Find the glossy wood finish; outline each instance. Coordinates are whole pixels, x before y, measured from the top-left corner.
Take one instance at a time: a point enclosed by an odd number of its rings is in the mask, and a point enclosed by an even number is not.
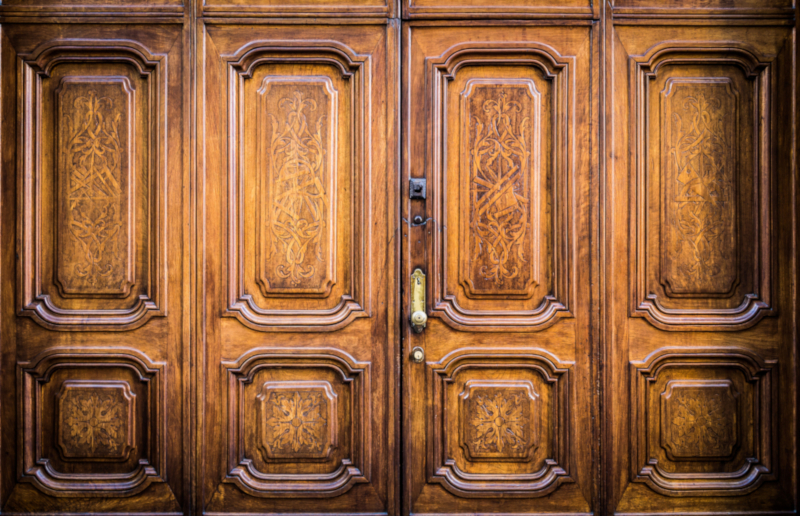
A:
[[[0,514],[341,515],[456,514],[795,514],[798,505],[797,344],[797,7],[792,0],[80,0],[2,0],[0,18]],[[419,334],[411,330],[411,273],[425,272],[427,327]],[[409,179],[426,181],[422,200],[409,188]]]
[[[404,29],[404,175],[427,178],[427,201],[404,201],[404,220],[423,220],[403,227],[404,275],[418,267],[427,273],[429,320],[422,334],[404,332],[404,353],[419,345],[426,352],[423,363],[404,362],[406,480],[403,500],[409,513],[590,512],[595,498],[591,462],[597,458],[592,447],[594,400],[591,395],[590,295],[589,268],[578,265],[589,260],[589,247],[578,243],[590,240],[591,171],[595,165],[590,151],[592,32],[588,23],[562,25],[411,22]]]
[[[2,264],[2,402],[2,472],[0,490],[3,512],[181,512],[191,501],[187,450],[193,428],[190,409],[190,299],[188,295],[190,235],[187,222],[190,213],[188,152],[189,102],[184,64],[188,53],[188,34],[180,24],[147,24],[110,27],[100,23],[62,24],[3,24],[2,29]]]
[[[199,495],[208,513],[295,512],[314,507],[314,512],[389,513],[397,512],[396,427],[397,422],[395,277],[396,258],[391,243],[397,223],[396,206],[397,78],[391,55],[396,56],[397,23],[387,22],[354,25],[254,25],[215,23],[202,27],[198,70],[204,71],[198,82],[200,137],[206,144],[198,155],[202,202],[199,262],[202,268],[200,336],[203,401],[199,408]]]
[[[631,18],[630,2],[620,7],[621,16],[607,19],[606,173],[604,177],[603,261],[604,424],[606,507],[620,513],[793,513],[797,496],[795,394],[796,328],[796,170],[793,133],[794,31],[781,17],[765,21],[712,17],[699,25],[685,20],[668,20],[637,3],[646,19]],[[741,3],[728,7],[740,14],[767,15],[776,6]]]

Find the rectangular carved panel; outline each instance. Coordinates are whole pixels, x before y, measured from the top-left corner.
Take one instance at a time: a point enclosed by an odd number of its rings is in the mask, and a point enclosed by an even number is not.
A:
[[[530,297],[538,282],[539,247],[540,149],[540,95],[533,80],[499,80],[471,79],[462,94],[461,133],[469,136],[463,139],[462,177],[470,179],[462,183],[469,217],[463,217],[461,246],[465,250],[462,264],[463,284],[468,296],[478,297],[484,295],[504,296],[511,295]]]
[[[631,102],[634,115],[635,185],[631,198],[632,230],[632,316],[643,317],[662,330],[733,330],[747,328],[773,312],[772,301],[771,193],[769,189],[772,163],[765,151],[771,138],[761,120],[771,108],[769,89],[770,65],[743,49],[685,48],[678,46],[634,58],[630,63],[634,85]]]
[[[25,129],[21,134],[22,163],[20,216],[21,276],[19,307],[22,315],[29,316],[48,329],[76,331],[138,328],[152,317],[165,315],[166,269],[165,254],[167,147],[161,139],[167,133],[164,56],[151,53],[136,43],[98,47],[94,41],[74,39],[69,42],[52,43],[23,56],[22,91],[25,98],[18,114]]]
[[[737,146],[738,94],[729,78],[676,78],[668,80],[662,93],[662,118],[664,125],[662,154],[665,192],[663,207],[665,214],[662,228],[662,278],[668,295],[710,297],[729,295],[738,280],[737,204]]]
[[[567,79],[572,59],[550,54],[547,50],[513,43],[501,47],[504,57],[500,62],[480,48],[453,47],[439,57],[430,60],[433,83],[437,86],[429,116],[433,137],[425,143],[430,146],[431,160],[430,188],[435,222],[441,227],[432,233],[434,268],[442,271],[431,280],[434,297],[432,315],[457,329],[489,331],[543,329],[569,314],[569,265],[573,251],[570,246],[571,219],[574,209],[569,192],[573,185],[568,179],[574,157],[570,140],[570,84]]]
[[[58,167],[57,176],[59,209],[58,228],[57,279],[63,295],[78,294],[111,294],[126,295],[133,283],[133,206],[134,186],[132,179],[134,125],[134,99],[130,83],[126,77],[65,77],[56,93],[57,99]]]
[[[259,210],[259,241],[256,246],[261,274],[258,280],[265,296],[273,294],[327,294],[335,282],[336,262],[336,175],[337,151],[336,142],[338,95],[329,77],[296,78],[267,76],[258,91],[260,106],[258,110],[261,150],[258,156],[261,162],[258,178],[260,182],[258,202],[264,204]]]

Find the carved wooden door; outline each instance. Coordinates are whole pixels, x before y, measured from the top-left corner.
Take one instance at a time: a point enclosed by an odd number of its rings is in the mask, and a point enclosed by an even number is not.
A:
[[[701,30],[684,26],[646,26],[634,18],[608,28],[609,132],[604,253],[606,268],[605,312],[602,328],[605,398],[607,504],[619,512],[790,513],[796,506],[796,361],[796,184],[792,115],[795,40],[792,27],[779,18],[764,26],[709,25]],[[643,10],[629,9],[626,14],[640,17]],[[771,14],[781,12],[776,1]]]
[[[201,243],[203,271],[201,339],[205,353],[199,363],[203,376],[198,432],[202,443],[199,459],[199,493],[206,511],[219,514],[248,512],[385,513],[396,510],[398,471],[389,465],[396,460],[398,397],[394,344],[397,338],[396,281],[390,273],[397,265],[391,241],[396,227],[397,74],[388,56],[396,56],[397,24],[251,26],[222,24],[203,27],[198,65],[203,71],[199,117],[203,122],[200,138],[207,144],[198,157],[204,180]]]
[[[190,498],[188,447],[194,426],[191,418],[190,363],[191,307],[189,295],[191,234],[188,225],[190,209],[188,76],[184,67],[190,39],[180,23],[105,26],[95,20],[59,25],[33,18],[24,23],[3,23],[0,43],[2,76],[0,222],[1,253],[0,376],[0,452],[0,506],[2,512],[167,513],[181,511]]]
[[[404,198],[403,254],[405,278],[426,276],[429,320],[420,334],[404,324],[404,363],[403,400],[417,400],[404,406],[406,475],[403,494],[406,511],[417,513],[490,513],[541,512],[582,513],[592,511],[594,474],[591,465],[596,456],[590,340],[590,268],[585,266],[589,259],[591,153],[590,122],[594,101],[589,97],[592,29],[585,24],[542,27],[411,22],[403,30],[404,105],[418,107],[405,112],[407,128],[403,150],[403,173],[413,181],[426,179],[426,200],[413,187]],[[408,281],[404,309],[410,306],[415,289]]]

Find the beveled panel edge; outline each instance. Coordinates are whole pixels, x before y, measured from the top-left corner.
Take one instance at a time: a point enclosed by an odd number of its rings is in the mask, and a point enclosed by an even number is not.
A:
[[[91,347],[81,348],[56,347],[43,352],[30,360],[17,362],[16,368],[18,393],[22,398],[17,407],[17,436],[18,442],[17,461],[18,481],[30,483],[46,494],[57,497],[129,497],[142,492],[153,483],[167,481],[167,389],[168,367],[165,362],[154,362],[143,352],[130,348]],[[149,457],[140,460],[138,467],[128,474],[64,474],[53,470],[46,457],[37,461],[40,450],[38,429],[39,403],[38,384],[48,382],[55,368],[81,366],[120,367],[131,369],[139,375],[140,380],[147,383],[149,408],[154,417],[149,429],[148,447]],[[34,435],[33,439],[26,441],[25,435]]]
[[[37,128],[41,118],[38,99],[40,79],[48,77],[55,65],[67,62],[111,62],[132,65],[142,77],[148,78],[150,98],[157,110],[165,109],[166,73],[167,55],[153,54],[139,43],[131,40],[78,39],[52,39],[42,43],[29,53],[20,53],[19,77],[24,101],[18,104],[20,122],[23,128],[18,137],[18,194],[20,199],[18,215],[18,228],[22,248],[18,251],[23,258],[17,266],[18,290],[18,315],[30,317],[46,329],[62,331],[124,331],[140,327],[153,317],[167,316],[166,305],[167,270],[166,265],[166,187],[167,160],[166,149],[155,135],[148,144],[155,158],[147,165],[150,172],[150,186],[156,190],[149,193],[155,202],[148,213],[148,232],[153,238],[150,256],[148,294],[139,296],[135,304],[127,309],[82,310],[64,309],[55,305],[49,295],[40,293],[39,254],[42,250],[40,224],[36,210],[39,193],[32,183],[41,184],[32,178],[38,178],[41,170],[38,158],[31,155],[42,142],[34,137],[34,119]],[[164,112],[149,112],[149,123],[154,124],[153,120],[163,120],[163,127],[156,121],[157,133],[168,134],[168,122]]]
[[[350,490],[355,484],[371,482],[372,467],[371,362],[359,362],[347,352],[333,348],[255,348],[245,353],[235,360],[221,362],[226,387],[229,446],[227,453],[227,472],[222,481],[236,485],[241,491],[255,497],[266,498],[278,498],[295,497],[301,492],[306,498],[328,498],[338,496]],[[355,457],[345,458],[333,473],[314,475],[299,474],[267,475],[256,471],[252,465],[252,461],[242,455],[242,434],[244,426],[237,409],[242,392],[240,384],[252,381],[257,370],[268,367],[319,367],[333,369],[347,383],[351,383],[351,406],[356,410],[352,410],[350,431],[351,449]]]
[[[227,230],[227,292],[223,291],[225,310],[222,316],[235,318],[249,328],[263,332],[300,331],[316,332],[339,330],[359,317],[371,317],[371,280],[369,276],[371,251],[371,232],[364,227],[371,194],[370,178],[372,174],[370,154],[373,149],[367,145],[373,139],[366,134],[371,128],[372,113],[367,109],[372,95],[371,83],[372,55],[359,55],[346,45],[336,41],[322,40],[312,42],[288,40],[273,41],[252,41],[232,54],[223,55],[231,90],[228,129],[228,208],[223,223]],[[266,310],[258,307],[251,295],[244,292],[242,244],[243,205],[237,201],[241,196],[242,163],[237,163],[239,140],[238,102],[240,81],[251,78],[255,68],[262,63],[295,63],[299,61],[332,65],[340,70],[343,78],[354,82],[354,96],[352,104],[355,132],[353,140],[359,157],[353,165],[362,164],[355,172],[356,184],[353,189],[354,217],[352,231],[354,243],[352,247],[353,291],[343,295],[335,307],[325,310]]]
[[[756,253],[756,284],[759,294],[747,293],[738,307],[727,309],[676,309],[664,307],[656,295],[647,291],[646,231],[645,218],[646,203],[645,178],[647,174],[645,161],[642,157],[647,98],[643,98],[647,82],[658,73],[659,68],[666,64],[726,64],[739,66],[749,79],[760,81],[759,93],[763,98],[753,100],[758,105],[765,104],[767,112],[764,116],[770,117],[772,108],[770,100],[772,91],[771,62],[750,46],[736,41],[661,42],[647,50],[644,54],[628,56],[630,89],[630,120],[632,145],[635,155],[631,164],[631,177],[635,178],[630,197],[630,260],[633,272],[629,280],[630,290],[630,317],[642,317],[658,329],[669,331],[734,331],[746,329],[755,325],[765,316],[774,316],[778,313],[771,305],[773,259],[769,233],[760,225],[757,230],[760,253]],[[772,220],[771,192],[757,191],[758,213],[767,213]],[[772,155],[759,158],[757,174],[760,182],[771,177]],[[769,129],[763,130],[756,128],[755,132],[761,144],[770,141]]]
[[[576,482],[570,473],[575,467],[571,453],[570,376],[574,363],[560,361],[554,354],[539,348],[460,348],[449,353],[437,362],[425,362],[429,381],[428,392],[432,401],[428,413],[427,438],[427,456],[434,459],[427,464],[427,482],[440,485],[449,492],[461,498],[536,498],[549,495],[562,484]],[[514,475],[466,474],[448,457],[444,424],[445,383],[452,382],[455,375],[462,369],[469,366],[471,360],[479,367],[485,367],[490,364],[499,367],[524,367],[536,370],[546,382],[553,385],[553,395],[558,431],[554,433],[553,440],[555,458],[546,459],[544,469],[533,475],[535,482],[530,486],[522,482],[523,478],[514,479]]]
[[[571,75],[576,65],[575,56],[562,56],[551,46],[533,41],[520,42],[499,42],[490,47],[479,43],[461,43],[448,48],[441,56],[425,58],[425,72],[430,89],[424,92],[430,107],[430,119],[428,123],[433,135],[430,143],[432,160],[428,174],[429,196],[434,200],[428,209],[429,217],[436,221],[438,229],[429,239],[433,250],[432,271],[437,271],[430,283],[432,298],[430,316],[439,318],[453,329],[464,331],[534,331],[546,329],[561,319],[574,317],[569,308],[570,301],[576,294],[576,286],[572,280],[574,250],[570,235],[571,222],[575,215],[575,207],[569,204],[570,193],[574,187],[575,159],[570,152],[576,129],[572,123],[575,106],[571,104],[574,85]],[[555,266],[554,295],[547,295],[535,310],[525,311],[488,312],[477,310],[467,310],[459,306],[454,295],[446,291],[447,233],[446,209],[439,192],[444,190],[446,173],[442,158],[444,123],[443,105],[447,84],[462,66],[484,63],[495,64],[499,62],[537,66],[553,84],[553,90],[558,93],[554,133],[564,135],[567,141],[560,145],[554,141],[553,152],[558,154],[556,176],[562,176],[567,187],[553,200],[564,221],[554,232]],[[563,246],[556,245],[559,241],[567,243]]]
[[[742,496],[755,491],[766,481],[778,478],[772,463],[778,463],[778,443],[774,433],[778,427],[777,411],[770,408],[778,405],[778,360],[766,360],[756,352],[740,347],[707,347],[688,349],[684,347],[665,347],[654,351],[642,360],[630,360],[629,365],[631,399],[630,404],[631,427],[636,429],[631,437],[630,464],[630,478],[632,482],[643,483],[659,494],[675,497],[713,496]],[[648,456],[646,408],[647,381],[656,378],[661,368],[676,364],[696,364],[709,366],[734,367],[746,374],[746,381],[754,384],[755,396],[760,397],[755,404],[760,414],[754,447],[765,456],[746,459],[742,468],[726,477],[709,473],[664,474]]]

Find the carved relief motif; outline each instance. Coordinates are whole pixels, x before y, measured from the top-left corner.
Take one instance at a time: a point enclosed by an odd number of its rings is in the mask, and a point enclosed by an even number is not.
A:
[[[61,167],[59,171],[60,191],[59,251],[56,255],[59,285],[66,294],[94,293],[125,294],[132,281],[129,256],[130,251],[128,219],[129,173],[128,125],[132,114],[129,104],[132,100],[130,86],[126,78],[93,79],[91,85],[82,84],[79,77],[79,81],[65,80],[59,90],[59,150]]]
[[[265,153],[264,193],[266,200],[263,229],[261,228],[263,252],[258,259],[263,272],[259,281],[265,294],[298,292],[325,293],[333,281],[334,247],[332,240],[334,224],[333,217],[335,181],[333,175],[335,118],[331,99],[335,96],[328,78],[313,78],[305,84],[295,78],[290,81],[281,81],[269,76],[260,90],[268,128],[263,143],[269,147],[260,151]]]
[[[738,496],[754,491],[765,481],[775,478],[776,443],[773,432],[777,424],[778,393],[773,374],[777,367],[776,361],[764,359],[750,350],[735,347],[686,349],[669,347],[656,350],[642,362],[631,362],[631,426],[633,430],[631,445],[631,472],[633,481],[644,483],[657,492],[669,496]]]
[[[538,94],[530,80],[523,84],[472,84],[465,93],[465,116],[467,139],[467,165],[469,169],[469,249],[464,271],[468,289],[476,293],[526,293],[535,278],[534,266],[537,251],[532,233],[536,204],[532,200],[530,184],[534,169],[532,165],[533,125],[538,118],[533,112],[538,106]]]
[[[736,400],[730,391],[731,387],[730,382],[701,381],[697,382],[686,382],[672,381],[668,386],[666,392],[662,394],[665,409],[664,422],[667,427],[663,435],[665,448],[676,458],[721,457],[729,456],[737,441],[736,416],[737,409]]]
[[[482,389],[472,391],[473,400],[469,404],[468,422],[469,426],[468,432],[469,446],[474,455],[478,456],[486,453],[509,456],[524,455],[527,451],[530,434],[530,402],[525,393],[520,390],[492,390]]]
[[[665,134],[666,186],[663,264],[663,279],[669,295],[723,295],[730,292],[736,280],[737,268],[735,161],[736,139],[733,133],[736,127],[736,97],[728,80],[703,79],[704,82],[668,81],[665,97]]]
[[[328,411],[327,400],[323,392],[319,390],[273,391],[265,396],[261,394],[264,420],[264,445],[272,457],[298,457],[318,455],[326,449],[328,444]]]
[[[129,442],[129,425],[133,400],[135,396],[127,388],[102,386],[91,383],[85,386],[78,382],[66,382],[60,401],[59,410],[60,443],[63,455],[67,458],[114,458],[124,456],[126,446]]]

